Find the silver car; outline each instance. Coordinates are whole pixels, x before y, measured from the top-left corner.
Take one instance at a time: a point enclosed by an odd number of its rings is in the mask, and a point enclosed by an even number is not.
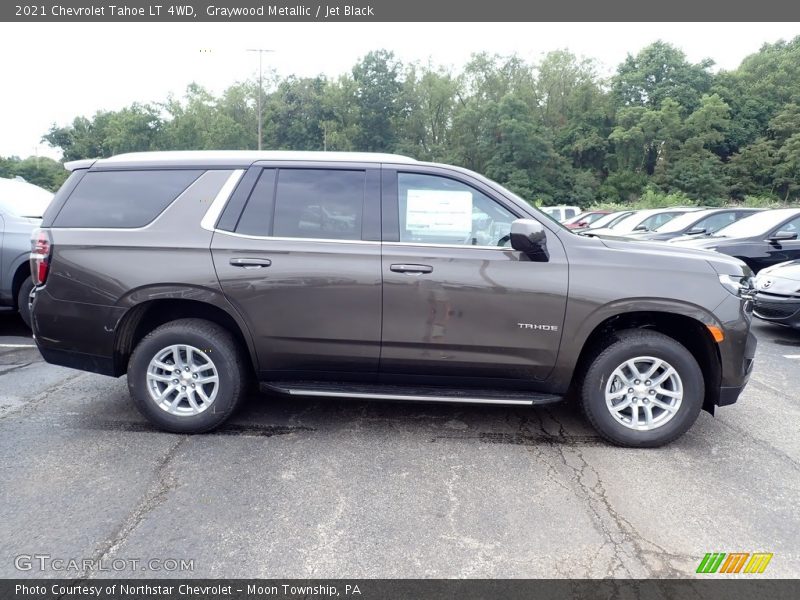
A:
[[[19,311],[26,325],[30,326],[30,314],[28,300],[32,285],[29,261],[31,232],[41,224],[42,214],[51,201],[53,194],[39,187],[18,179],[10,179],[0,178],[0,306],[7,306]]]

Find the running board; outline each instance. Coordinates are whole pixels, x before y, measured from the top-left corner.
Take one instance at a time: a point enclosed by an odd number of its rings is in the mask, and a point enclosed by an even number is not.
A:
[[[306,381],[286,382],[277,381],[260,384],[261,390],[295,396],[383,400],[417,402],[436,402],[470,404],[523,405],[546,404],[562,400],[562,396],[527,391],[511,390],[494,390],[461,388],[457,389],[433,386],[409,386],[374,384],[347,384],[327,382]]]

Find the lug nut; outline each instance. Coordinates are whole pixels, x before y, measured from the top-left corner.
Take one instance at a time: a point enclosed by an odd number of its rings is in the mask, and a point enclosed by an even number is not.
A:
[[[178,375],[180,374],[180,370],[178,369],[177,368],[174,372],[174,374]]]
[[[172,380],[174,384],[178,384],[179,382],[179,381],[177,378]]]
[[[193,379],[197,379],[198,377],[198,376],[196,373],[192,375]]]
[[[649,380],[648,379],[645,383],[645,385],[649,386],[651,385],[651,381]]]
[[[633,388],[629,388],[628,391],[628,393],[633,393],[634,391],[634,389]]]
[[[186,366],[185,369],[186,373],[187,372],[190,370],[188,366]]]
[[[192,388],[195,388],[196,386],[193,382],[191,385]]]
[[[181,390],[184,391],[186,390],[186,386],[181,386]]]
[[[656,393],[655,390],[651,389],[650,391],[649,389],[649,394],[652,395],[654,395]]]

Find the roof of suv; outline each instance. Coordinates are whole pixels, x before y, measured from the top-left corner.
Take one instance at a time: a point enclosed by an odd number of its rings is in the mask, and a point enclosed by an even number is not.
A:
[[[226,166],[247,166],[257,161],[305,161],[386,163],[417,163],[415,159],[402,155],[383,153],[353,152],[289,151],[241,151],[235,150],[215,151],[173,151],[126,153],[102,159],[89,159],[66,162],[65,167],[69,170],[99,166],[107,166],[112,168],[143,167],[158,165],[166,165],[199,166],[203,165]]]

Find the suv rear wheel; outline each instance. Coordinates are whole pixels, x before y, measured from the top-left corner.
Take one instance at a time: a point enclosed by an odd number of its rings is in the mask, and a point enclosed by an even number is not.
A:
[[[655,447],[669,443],[687,431],[698,417],[704,399],[704,379],[698,364],[692,354],[676,340],[658,332],[643,330],[631,330],[616,333],[610,344],[597,354],[587,370],[583,381],[581,402],[583,410],[591,424],[606,439],[618,445],[637,447]]]
[[[164,324],[145,336],[132,353],[128,369],[128,384],[131,395],[139,411],[159,428],[176,433],[201,433],[216,428],[232,415],[243,395],[246,377],[242,358],[232,335],[219,325],[200,319],[181,319]]]
[[[29,276],[21,283],[17,296],[17,306],[19,314],[25,324],[29,328],[31,328],[31,313],[29,303],[31,291],[33,290],[34,285],[31,277]]]

